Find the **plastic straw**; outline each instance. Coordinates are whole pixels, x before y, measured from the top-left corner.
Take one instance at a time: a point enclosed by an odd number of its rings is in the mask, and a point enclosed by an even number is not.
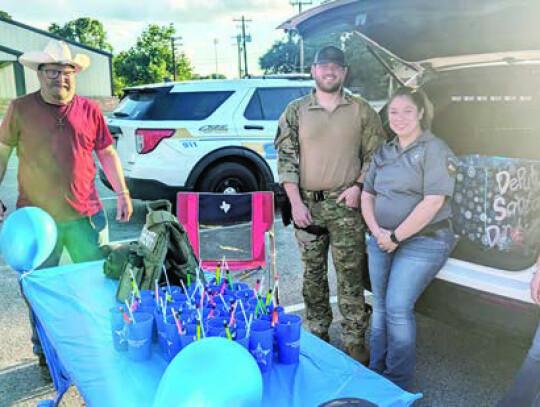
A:
[[[226,334],[228,339],[231,340],[232,340],[232,338],[230,332],[229,327],[226,322],[227,321],[224,321],[224,325]]]
[[[274,306],[277,306],[277,297],[278,281],[277,276],[276,278],[273,289],[269,292],[274,294],[271,299],[274,304]],[[275,300],[273,299],[276,298]]]
[[[223,295],[221,294],[219,294],[219,296],[221,299],[227,311],[229,311],[230,308],[229,307],[224,299]]]
[[[181,335],[183,334],[183,330],[181,324],[181,323],[177,317],[176,313],[173,308],[172,311],[173,318],[177,327],[179,334]]]
[[[180,280],[181,285],[187,297],[187,301],[190,306],[191,306],[191,300],[190,295],[189,295],[186,287],[183,281],[184,280]]]
[[[247,322],[246,336],[249,337],[250,333],[251,326],[253,319],[253,314],[250,314],[250,317],[248,323]]]
[[[134,323],[136,323],[136,320],[135,319],[132,311],[127,300],[125,300],[125,303],[127,307],[128,311],[133,322]]]
[[[240,304],[241,310],[244,317],[244,319],[246,323],[248,322],[246,312],[245,314],[245,310],[243,306],[242,300],[238,300]]]
[[[265,306],[267,306],[271,303],[270,302],[272,295],[272,290],[270,289],[266,297]]]
[[[200,334],[202,331],[202,337],[205,338],[206,336],[204,328],[202,321],[202,316],[199,309],[198,311],[197,309],[198,319],[198,330],[199,340],[200,338]]]
[[[129,268],[129,270],[131,275],[132,281],[132,286],[134,290],[136,295],[139,296],[140,296],[140,291],[139,293],[138,285],[137,285],[135,277],[131,268]]]
[[[162,266],[165,277],[168,290],[169,293],[171,293],[171,290],[169,281],[165,265]]]

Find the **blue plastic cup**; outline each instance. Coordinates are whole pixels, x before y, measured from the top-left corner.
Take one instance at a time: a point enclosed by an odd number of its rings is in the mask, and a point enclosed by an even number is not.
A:
[[[240,299],[244,301],[246,301],[251,298],[255,298],[255,294],[253,290],[249,289],[244,289],[246,290],[239,290],[234,292],[235,298]]]
[[[251,326],[249,342],[249,350],[255,359],[262,373],[265,373],[271,370],[273,359],[273,349],[274,331],[269,321],[257,320],[252,322]]]
[[[196,332],[197,330],[197,325],[195,324],[188,324],[183,328],[185,328],[185,332],[184,334],[180,336],[181,348],[182,349],[183,349],[191,343],[197,340]]]
[[[183,303],[187,302],[187,295],[185,295],[183,291],[180,293],[176,292],[172,297],[174,302],[183,304]]]
[[[279,323],[274,327],[278,351],[278,359],[280,363],[287,364],[299,363],[300,347],[300,339],[302,322],[302,318],[298,315],[284,314],[279,317]]]
[[[155,311],[155,305],[147,306],[139,305],[134,312],[134,314],[144,313],[148,313],[153,315]],[[154,322],[152,325],[152,337],[154,342],[157,341],[157,331],[155,319],[154,318]]]
[[[167,353],[167,340],[165,328],[165,321],[162,312],[160,308],[156,308],[154,312],[155,323],[156,327],[158,342],[159,348],[162,353]],[[166,309],[166,313],[165,317],[172,316],[170,309]]]
[[[259,319],[271,321],[273,316],[273,307],[274,306],[271,305],[267,306],[267,313],[265,314],[259,314]],[[278,314],[278,320],[280,316],[281,318],[281,315],[284,315],[284,309],[282,306],[278,306],[276,309]]]
[[[235,291],[239,291],[248,290],[250,289],[249,285],[247,283],[237,282],[238,283],[233,283],[233,288]]]
[[[168,316],[165,324],[165,328],[167,345],[167,351],[165,354],[165,358],[170,361],[179,353],[182,348],[179,331],[173,316]]]
[[[184,294],[183,290],[181,287],[175,286],[170,286],[170,291],[168,287],[163,287],[167,290],[173,298],[174,300],[175,296]]]
[[[209,320],[207,326],[207,336],[219,336],[219,332],[224,331],[224,324],[228,322],[228,318],[219,317],[218,318],[214,318]]]
[[[149,307],[149,306],[153,306],[155,304],[154,297],[154,291],[152,290],[140,290],[140,306]]]
[[[127,337],[126,332],[124,317],[124,308],[121,306],[115,306],[110,309],[111,324],[111,328],[113,343],[115,350],[120,352],[128,349]]]
[[[242,346],[247,350],[249,350],[249,337],[245,334],[247,334],[246,330],[242,328],[237,328],[236,331],[235,342],[236,342]]]
[[[139,313],[134,316],[136,320],[132,323],[127,325],[128,356],[135,361],[142,361],[148,359],[150,356],[151,350],[152,336],[153,314]]]

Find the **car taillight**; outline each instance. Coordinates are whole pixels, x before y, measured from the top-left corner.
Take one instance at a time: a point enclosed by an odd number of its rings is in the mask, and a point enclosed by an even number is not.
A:
[[[161,141],[165,138],[171,137],[175,133],[175,129],[137,129],[135,133],[136,138],[136,142],[137,152],[140,154],[145,154],[150,152],[154,150]]]

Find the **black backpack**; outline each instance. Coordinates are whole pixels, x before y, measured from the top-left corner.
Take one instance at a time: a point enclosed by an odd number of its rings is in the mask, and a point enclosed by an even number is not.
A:
[[[117,300],[123,302],[128,299],[134,287],[134,281],[139,289],[153,290],[156,282],[160,285],[166,285],[166,278],[163,271],[165,267],[170,284],[179,286],[181,280],[187,283],[187,275],[191,275],[191,280],[195,281],[199,261],[190,243],[186,232],[178,220],[171,212],[171,203],[166,200],[147,202],[147,211],[146,222],[137,242],[132,242],[112,251],[104,265],[104,272],[110,278],[120,278],[117,294]],[[205,278],[201,272],[200,278]]]

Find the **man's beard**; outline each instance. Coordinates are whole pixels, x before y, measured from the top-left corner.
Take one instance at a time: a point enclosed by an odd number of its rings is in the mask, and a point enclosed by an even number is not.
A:
[[[315,81],[318,88],[322,91],[328,93],[336,93],[340,91],[342,86],[342,84],[340,81],[336,81],[336,82],[329,86],[326,85],[322,79],[315,77]]]

